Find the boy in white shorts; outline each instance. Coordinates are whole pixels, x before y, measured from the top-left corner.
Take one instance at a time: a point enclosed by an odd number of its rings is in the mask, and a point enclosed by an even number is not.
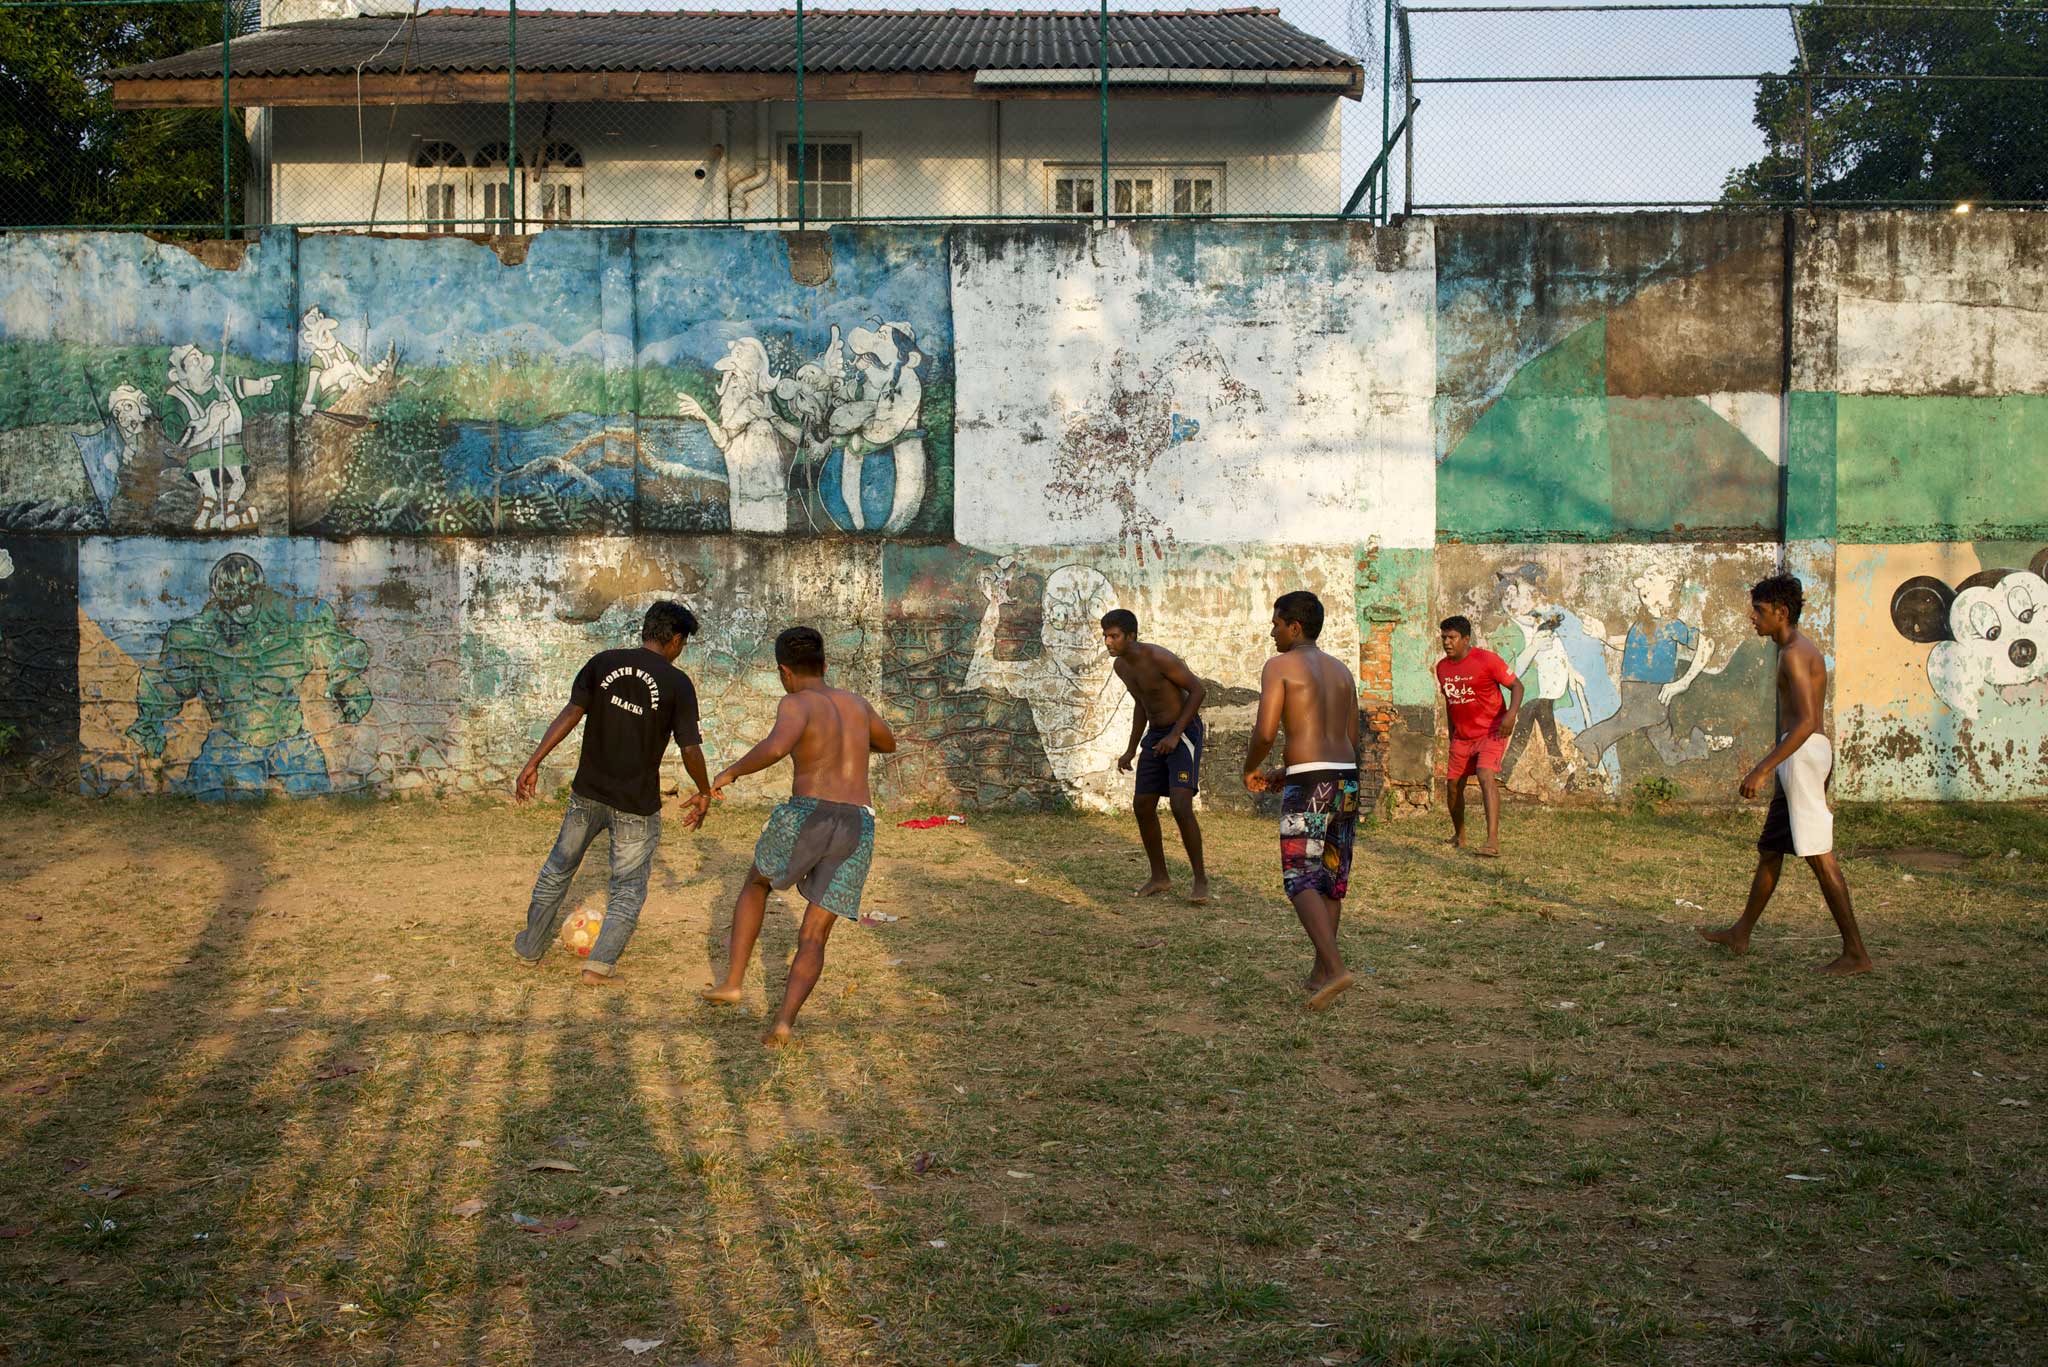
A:
[[[1734,924],[1723,930],[1699,929],[1703,938],[1739,954],[1747,951],[1752,930],[1776,887],[1785,853],[1807,859],[1844,942],[1842,954],[1819,970],[1830,975],[1857,975],[1873,968],[1851,907],[1849,893],[1832,851],[1833,818],[1825,796],[1832,769],[1832,748],[1820,729],[1827,671],[1822,653],[1796,627],[1803,605],[1802,587],[1794,575],[1776,575],[1752,587],[1750,615],[1756,634],[1771,638],[1778,647],[1777,685],[1780,717],[1785,728],[1776,745],[1742,780],[1740,792],[1748,800],[1758,796],[1766,776],[1775,772],[1776,783],[1764,830],[1758,841],[1759,860],[1745,909]]]

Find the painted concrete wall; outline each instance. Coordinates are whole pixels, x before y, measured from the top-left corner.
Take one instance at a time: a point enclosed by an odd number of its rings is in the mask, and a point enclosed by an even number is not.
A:
[[[1120,805],[1130,708],[1098,645],[1099,615],[1125,606],[1211,684],[1207,801],[1232,803],[1274,596],[1308,586],[1330,610],[1323,644],[1356,665],[1369,771],[1386,809],[1423,805],[1442,763],[1434,624],[1458,611],[1526,677],[1530,700],[1507,762],[1510,792],[1549,802],[1669,795],[1721,802],[1775,733],[1771,651],[1747,626],[1747,586],[1784,564],[1806,583],[1805,627],[1827,653],[1844,796],[2012,798],[2048,790],[2048,507],[2037,454],[2048,445],[2048,231],[2027,216],[1646,216],[1297,225],[555,232],[504,242],[278,233],[195,249],[122,235],[0,236],[0,788],[197,796],[497,790],[509,781],[589,652],[631,640],[649,601],[680,596],[705,623],[688,652],[714,765],[758,739],[776,705],[773,632],[800,620],[824,631],[836,676],[878,701],[906,743],[875,771],[885,801],[968,808]]]

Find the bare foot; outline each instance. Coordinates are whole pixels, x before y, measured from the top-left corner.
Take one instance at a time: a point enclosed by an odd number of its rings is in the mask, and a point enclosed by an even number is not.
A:
[[[1191,905],[1205,905],[1209,899],[1209,886],[1206,876],[1196,876],[1193,880],[1188,900]]]
[[[1749,948],[1750,936],[1747,931],[1739,931],[1732,927],[1727,929],[1713,930],[1700,926],[1697,931],[1701,938],[1707,942],[1725,947],[1737,955],[1745,954]]]
[[[1820,967],[1817,971],[1825,975],[1834,976],[1853,976],[1871,971],[1874,965],[1867,955],[1852,955],[1846,952],[1829,963]]]
[[[587,986],[607,986],[614,985],[614,978],[610,975],[602,974],[586,969],[580,974],[580,982]]]
[[[778,1049],[788,1045],[792,1038],[791,1027],[777,1022],[761,1037],[764,1047]]]
[[[1171,891],[1171,884],[1169,880],[1163,877],[1156,877],[1150,879],[1144,884],[1135,890],[1132,895],[1141,898],[1160,895]]]
[[[738,987],[730,987],[719,985],[700,990],[700,998],[710,1004],[735,1004],[741,999],[742,989]]]
[[[1451,847],[1456,848],[1463,848],[1465,841],[1463,831],[1455,831],[1448,842]]]
[[[1497,843],[1489,842],[1471,851],[1476,857],[1499,858],[1500,852]]]
[[[1310,1011],[1320,1011],[1325,1009],[1354,984],[1355,978],[1349,971],[1345,971],[1328,980],[1313,993],[1306,1004],[1306,1009]]]

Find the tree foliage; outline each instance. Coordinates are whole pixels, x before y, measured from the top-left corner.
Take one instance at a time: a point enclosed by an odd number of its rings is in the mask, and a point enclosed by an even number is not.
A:
[[[115,111],[103,72],[221,43],[223,18],[222,0],[185,0],[173,3],[0,9],[0,225],[55,225],[211,223],[222,217],[221,109]],[[239,111],[230,122],[229,177],[235,218],[248,159]],[[226,0],[228,21],[236,34],[249,31],[256,0]]]
[[[1847,0],[1822,0],[1797,12],[1812,82],[1812,195],[1817,202],[2048,200],[2048,82],[1990,79],[2015,76],[2048,77],[2048,11],[2036,0],[1920,10],[1861,8]],[[1796,65],[1790,77],[1760,83],[1754,120],[1767,136],[1766,157],[1728,177],[1723,196],[1732,204],[1801,200],[1805,193],[1806,86]],[[1915,80],[1824,79],[1826,73],[1939,75],[1985,79]]]

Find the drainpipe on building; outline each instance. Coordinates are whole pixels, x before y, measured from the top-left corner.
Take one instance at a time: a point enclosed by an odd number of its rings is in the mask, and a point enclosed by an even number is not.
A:
[[[772,172],[770,141],[770,104],[764,100],[753,104],[755,124],[755,155],[754,168],[744,181],[731,188],[741,218],[752,218],[749,198],[769,180]]]

